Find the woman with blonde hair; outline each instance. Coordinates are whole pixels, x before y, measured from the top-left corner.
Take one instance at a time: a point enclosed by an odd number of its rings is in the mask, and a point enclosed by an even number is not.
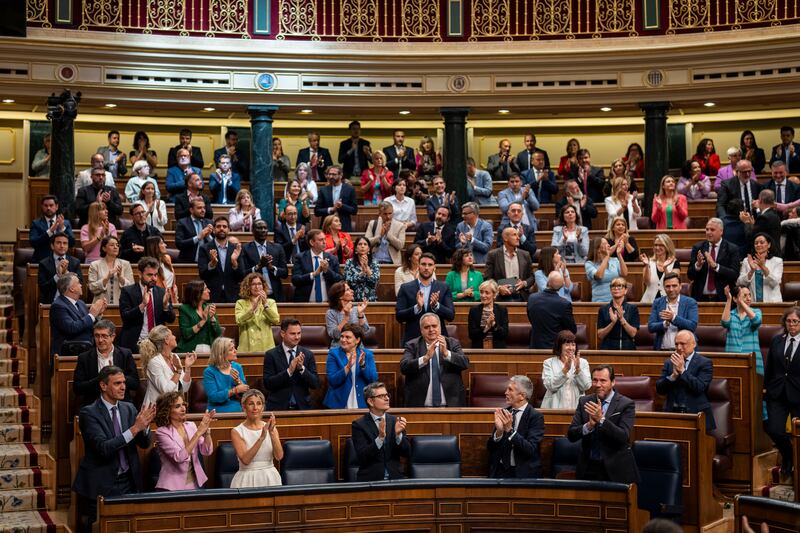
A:
[[[300,183],[301,187],[308,195],[308,199],[312,204],[316,203],[318,195],[318,188],[316,182],[311,177],[311,173],[309,163],[302,162],[297,165],[295,171],[295,179]]]
[[[119,259],[120,243],[116,236],[110,235],[102,240],[100,246],[100,258],[90,264],[88,276],[89,282],[89,289],[95,298],[105,298],[109,304],[118,304],[121,288],[134,283],[133,271],[130,264],[127,260]]]
[[[218,412],[241,412],[240,395],[249,390],[243,369],[237,361],[237,351],[233,340],[227,337],[218,337],[212,344],[207,366],[203,373],[203,384],[208,399],[207,408],[216,410]]]
[[[95,202],[89,205],[88,214],[88,223],[81,228],[80,234],[81,246],[85,253],[85,263],[89,264],[100,258],[100,247],[102,240],[109,236],[117,237],[117,231],[115,227],[108,219],[108,211],[106,205],[102,202]]]
[[[239,461],[239,468],[231,482],[231,488],[254,488],[281,485],[281,476],[275,467],[274,460],[282,461],[283,451],[274,413],[270,413],[268,420],[263,420],[265,400],[263,393],[256,389],[251,389],[242,394],[241,405],[245,413],[246,420],[231,430],[231,441]]]
[[[621,216],[616,216],[610,220],[609,228],[605,236],[609,246],[613,248],[611,255],[613,257],[617,256],[618,250],[622,250],[626,262],[633,262],[639,259],[639,247],[634,237],[629,234],[626,219]]]
[[[260,209],[253,204],[251,192],[245,189],[241,189],[237,194],[235,200],[235,205],[229,210],[228,214],[229,226],[231,231],[240,231],[249,232],[256,220],[261,220],[261,216]]]
[[[386,167],[386,157],[382,151],[378,150],[372,152],[372,157],[373,167],[364,170],[360,176],[362,196],[365,206],[377,206],[380,202],[389,197],[392,193],[391,187],[394,177],[393,173]]]
[[[492,347],[496,349],[506,348],[506,341],[508,334],[508,312],[506,308],[495,301],[500,290],[495,280],[490,279],[480,283],[478,288],[479,296],[479,304],[470,307],[468,318],[468,330],[472,348],[477,349],[482,349],[487,335],[492,334]]]
[[[653,197],[653,201],[651,214],[651,218],[657,229],[687,229],[688,207],[686,197],[678,192],[676,188],[676,181],[674,177],[670,175],[664,175],[660,184],[659,193]]]
[[[235,305],[235,318],[239,331],[239,350],[243,352],[265,352],[275,347],[271,326],[280,324],[280,317],[276,300],[267,297],[266,286],[263,276],[257,272],[253,272],[246,275],[240,284],[240,298]]]
[[[179,356],[172,351],[177,347],[177,340],[169,328],[163,325],[159,325],[150,330],[147,337],[138,343],[141,366],[148,381],[146,392],[143,401],[143,405],[154,404],[159,396],[165,393],[175,391],[187,391],[191,383],[191,367],[195,362],[197,357],[194,352],[186,353],[182,365]]]
[[[619,253],[621,244],[617,244],[617,257],[612,257],[611,247],[606,239],[601,237],[596,237],[591,242],[588,256],[585,265],[586,275],[591,284],[592,292],[592,302],[601,302],[606,303],[611,301],[611,282],[614,278],[627,276],[628,272],[623,253]]]
[[[675,257],[675,247],[673,242],[669,236],[665,234],[657,234],[654,239],[653,248],[653,257],[648,257],[646,253],[641,252],[639,259],[644,265],[643,270],[643,278],[645,291],[641,300],[642,303],[651,303],[657,298],[665,296],[663,285],[663,279],[665,274],[673,271],[680,273],[681,264]]]
[[[608,227],[611,228],[614,218],[618,217],[622,217],[626,220],[628,227],[632,230],[638,230],[637,217],[642,216],[642,210],[638,201],[637,195],[629,192],[629,182],[628,177],[617,177],[612,180],[612,188],[611,193],[604,201],[608,217]]]

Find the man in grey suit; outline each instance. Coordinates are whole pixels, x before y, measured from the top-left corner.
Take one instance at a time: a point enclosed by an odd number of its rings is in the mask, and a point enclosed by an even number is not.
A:
[[[517,158],[511,154],[511,142],[507,139],[502,139],[499,143],[499,152],[490,156],[487,163],[487,170],[494,180],[505,181],[513,174],[519,174],[520,170],[517,164]]]
[[[501,191],[498,195],[498,203],[503,216],[500,224],[505,224],[509,222],[508,213],[508,209],[511,204],[516,202],[521,204],[525,207],[522,222],[537,231],[537,220],[534,215],[534,212],[539,209],[540,204],[530,185],[523,187],[521,177],[517,174],[513,174],[508,179],[508,188]]]
[[[456,244],[457,248],[468,248],[472,250],[475,264],[481,264],[485,262],[487,253],[491,250],[494,234],[492,224],[485,220],[479,218],[479,208],[477,203],[471,202],[463,204],[462,211],[462,216],[463,220],[456,226]]]
[[[527,301],[529,292],[535,283],[531,255],[526,251],[519,248],[520,240],[520,231],[509,226],[504,229],[502,235],[503,245],[490,251],[486,259],[486,268],[485,275],[486,279],[494,279],[499,285],[498,301]],[[503,280],[508,280],[508,283],[500,283]]]
[[[378,205],[379,218],[369,222],[364,237],[369,241],[373,256],[379,264],[401,264],[402,258],[402,252],[405,246],[406,224],[393,219],[393,205],[387,201],[383,201]]]
[[[477,168],[474,158],[467,158],[467,159],[467,190],[469,200],[476,202],[480,205],[495,205],[497,201],[493,194],[492,178],[488,172]]]

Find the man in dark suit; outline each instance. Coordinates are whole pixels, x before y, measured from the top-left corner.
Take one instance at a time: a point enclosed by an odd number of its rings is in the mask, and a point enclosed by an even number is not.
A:
[[[241,175],[232,168],[230,155],[222,154],[219,158],[216,171],[212,173],[209,178],[209,187],[214,203],[229,205],[233,205],[237,196],[241,189]]]
[[[375,481],[404,478],[400,468],[400,456],[409,457],[410,447],[406,432],[406,419],[389,414],[390,398],[384,383],[374,382],[364,387],[364,395],[370,411],[362,417],[353,421],[351,433],[353,443],[359,462],[357,481]]]
[[[572,303],[557,293],[564,286],[564,280],[562,274],[558,271],[553,271],[548,275],[547,288],[530,296],[527,303],[527,315],[532,327],[531,331],[529,347],[540,349],[552,349],[556,337],[560,331],[567,330],[576,333],[577,329],[572,310]]]
[[[342,231],[348,232],[352,232],[351,216],[356,214],[358,210],[356,199],[355,189],[347,182],[342,182],[342,171],[341,167],[335,165],[327,168],[326,175],[329,185],[320,188],[318,198],[314,208],[315,216],[320,217],[321,222],[326,217],[332,214],[336,214],[340,219],[342,226]]]
[[[171,148],[168,153],[167,167],[175,167],[179,165],[177,154],[178,150],[185,149],[190,153],[190,162],[191,166],[201,169],[204,167],[204,161],[201,149],[199,147],[191,145],[192,137],[192,131],[184,127],[179,134],[179,144]]]
[[[123,287],[120,294],[119,308],[122,324],[118,346],[126,348],[134,353],[138,353],[138,342],[147,336],[150,330],[156,326],[174,322],[175,318],[171,291],[167,291],[156,285],[159,267],[158,261],[150,257],[144,257],[138,262],[139,283]]]
[[[444,179],[440,176],[435,176],[432,181],[432,192],[427,199],[425,205],[429,221],[435,221],[436,215],[440,207],[447,207],[451,219],[459,219],[460,207],[454,190],[448,194],[445,189],[446,185]]]
[[[190,205],[190,216],[182,219],[178,220],[175,237],[177,246],[179,251],[178,263],[196,263],[198,259],[200,246],[213,241],[213,228],[212,221],[205,216],[206,211],[205,204],[202,200],[195,198]]]
[[[562,210],[565,205],[572,205],[579,209],[579,213],[580,217],[577,224],[584,226],[588,229],[592,230],[592,220],[597,217],[597,210],[592,199],[588,196],[583,194],[577,181],[573,179],[568,179],[565,184],[565,196],[555,204],[555,208],[556,218],[558,218]]]
[[[74,274],[68,272],[58,279],[57,285],[59,294],[53,302],[50,309],[51,338],[50,355],[61,353],[63,343],[67,341],[92,343],[92,331],[95,320],[100,317],[107,307],[107,301],[103,298],[96,298],[89,308],[81,299],[82,293],[82,285],[80,279]]]
[[[315,181],[320,181],[324,179],[325,173],[327,168],[334,163],[328,148],[320,147],[320,135],[316,132],[309,132],[308,137],[309,147],[299,150],[296,161],[296,166],[302,163],[308,164],[309,168],[309,177]]]
[[[369,141],[360,137],[361,129],[360,121],[352,121],[348,126],[351,136],[341,142],[338,155],[338,163],[343,166],[344,175],[348,178],[353,176],[360,177],[362,172],[368,168],[368,163],[371,162],[371,147]]]
[[[105,170],[101,168],[93,168],[91,175],[92,183],[80,189],[77,193],[75,201],[75,210],[79,218],[79,224],[82,226],[88,222],[88,211],[91,204],[99,201],[104,203],[108,211],[108,219],[111,224],[118,225],[118,217],[123,213],[122,202],[116,188],[105,185]]]
[[[772,252],[774,255],[781,256],[780,240],[781,234],[781,217],[776,208],[774,197],[775,193],[768,189],[764,189],[759,194],[759,207],[757,215],[753,216],[752,214],[743,212],[740,219],[745,223],[745,230],[748,244],[752,245],[753,241],[757,235],[762,234],[768,235],[772,242]]]
[[[744,211],[751,213],[755,213],[755,207],[753,203],[758,197],[762,187],[757,181],[751,179],[752,171],[752,163],[746,159],[742,159],[737,163],[736,170],[736,179],[730,179],[725,181],[719,188],[716,207],[717,216],[721,218],[725,216],[728,204],[732,200],[736,198],[741,200],[744,207]]]
[[[783,161],[788,169],[789,173],[800,173],[800,144],[794,142],[795,130],[790,126],[784,126],[780,128],[781,143],[773,147],[770,159],[770,165],[776,161]]]
[[[40,261],[37,277],[39,289],[39,304],[52,304],[57,294],[57,281],[68,272],[75,274],[80,282],[84,281],[82,277],[80,260],[68,254],[69,242],[67,235],[63,233],[56,233],[49,237],[51,253]]]
[[[254,239],[243,247],[242,257],[244,274],[255,272],[261,273],[265,278],[267,285],[266,289],[268,296],[278,302],[283,302],[284,298],[282,286],[282,280],[287,278],[288,270],[284,250],[280,245],[267,241],[268,229],[265,220],[256,220],[252,231]]]
[[[295,288],[293,301],[298,302],[326,302],[329,288],[335,283],[343,279],[339,271],[339,263],[336,257],[324,251],[325,247],[325,236],[321,230],[315,229],[308,233],[309,250],[296,257],[293,266],[292,283]]]
[[[150,445],[149,426],[155,416],[155,405],[144,406],[139,414],[132,403],[124,401],[126,389],[126,379],[122,369],[115,366],[107,366],[100,370],[98,380],[102,395],[94,402],[81,408],[79,415],[79,423],[85,447],[85,453],[82,459],[72,489],[78,494],[78,532],[90,533],[97,514],[97,496],[116,496],[135,493],[142,491],[142,476],[137,447],[147,450]]]
[[[220,156],[227,155],[230,157],[231,167],[234,173],[238,174],[242,180],[249,180],[249,172],[250,168],[249,161],[249,154],[244,150],[238,149],[238,133],[234,130],[228,130],[225,135],[225,140],[226,146],[220,148],[214,151],[214,159],[215,165],[219,165]]]
[[[153,226],[146,223],[146,209],[142,204],[135,203],[130,206],[129,211],[133,220],[133,224],[127,229],[122,234],[120,242],[120,257],[128,261],[132,264],[137,263],[143,257],[147,238],[153,236],[161,236],[160,231]]]
[[[553,197],[558,193],[558,187],[555,173],[549,169],[545,160],[545,154],[541,151],[537,150],[533,153],[532,166],[521,173],[523,185],[531,184],[531,189],[535,194],[541,204],[549,203],[553,203]]]
[[[712,218],[707,221],[705,231],[707,239],[696,244],[692,247],[691,258],[688,269],[688,276],[692,282],[692,297],[697,301],[725,301],[724,290],[725,286],[733,286],[738,278],[740,267],[741,257],[738,250],[729,242],[722,240],[723,224],[719,218]]]
[[[99,370],[107,366],[115,366],[123,370],[126,384],[124,400],[131,401],[131,392],[136,392],[139,387],[139,376],[135,361],[130,350],[113,344],[115,336],[115,325],[110,320],[102,319],[94,323],[93,332],[95,347],[80,354],[73,374],[73,387],[75,395],[80,397],[81,406],[89,405],[97,400],[101,394],[99,382]]]
[[[524,135],[524,140],[525,150],[521,151],[517,156],[517,165],[521,174],[533,167],[533,160],[537,152],[542,154],[542,160],[543,166],[540,168],[550,169],[550,161],[547,152],[536,145],[537,140],[535,134],[529,132]]]
[[[205,244],[199,249],[198,264],[199,274],[209,288],[212,303],[235,303],[239,296],[239,285],[245,274],[242,262],[239,260],[242,250],[242,244],[237,240],[228,240],[228,219],[224,216],[219,216],[213,220],[215,237],[213,241]]]
[[[423,222],[418,226],[415,239],[415,243],[422,247],[423,252],[432,254],[435,258],[435,262],[440,264],[449,263],[450,257],[455,250],[456,244],[455,227],[451,224],[447,224],[451,213],[447,207],[439,207],[436,212],[435,219],[433,222]]]
[[[668,396],[663,409],[667,412],[690,413],[705,412],[706,428],[709,432],[716,428],[715,420],[707,394],[713,375],[713,367],[711,359],[706,358],[695,351],[696,343],[693,331],[682,330],[677,333],[675,340],[675,351],[664,363],[660,377],[656,384],[656,389],[659,394]]]
[[[535,230],[522,222],[524,207],[518,201],[510,204],[507,211],[507,215],[509,219],[508,223],[503,223],[499,226],[497,234],[497,248],[503,245],[503,231],[509,227],[516,229],[519,235],[519,248],[527,252],[534,259],[537,249],[535,234]]]
[[[263,382],[266,389],[269,393],[265,409],[270,411],[275,410],[311,409],[310,389],[318,389],[320,385],[314,356],[312,351],[299,345],[301,340],[302,328],[300,321],[294,318],[287,318],[282,320],[280,327],[281,343],[265,353],[263,365]]]
[[[510,176],[514,174],[519,174],[520,170],[517,164],[517,158],[511,154],[511,142],[507,139],[501,139],[498,145],[499,150],[497,154],[490,155],[487,162],[487,170],[494,181],[507,181]]]
[[[787,168],[785,162],[778,160],[772,163],[771,168],[772,179],[766,184],[765,188],[771,190],[775,195],[775,202],[781,204],[792,203],[800,198],[800,186],[793,182],[787,179]]]
[[[492,279],[498,282],[499,292],[498,301],[515,301],[526,302],[530,291],[535,285],[531,254],[519,248],[520,231],[510,226],[503,231],[503,245],[491,250],[487,256],[486,261],[485,279]],[[513,267],[510,272],[506,265],[507,257]],[[512,263],[516,260],[516,264]]]
[[[205,216],[210,219],[213,219],[213,213],[211,205],[211,201],[208,196],[202,193],[202,178],[197,174],[193,173],[185,176],[186,191],[176,195],[174,201],[175,205],[174,207],[175,219],[178,220],[188,217],[190,214],[190,202],[197,198],[201,198],[205,206]]]
[[[510,378],[505,394],[509,407],[495,410],[495,432],[488,438],[489,464],[489,478],[541,478],[540,444],[544,434],[544,417],[530,403],[534,389],[532,382],[527,376],[517,375]]]
[[[438,315],[433,312],[427,312],[418,320],[422,335],[406,342],[400,366],[401,373],[405,376],[405,407],[466,407],[465,389],[461,373],[469,368],[469,361],[457,339],[442,334],[443,325]]]
[[[398,291],[396,307],[396,319],[402,324],[406,325],[400,346],[405,346],[407,342],[420,336],[420,320],[426,313],[433,312],[441,319],[441,335],[446,335],[445,322],[454,320],[455,312],[451,292],[446,283],[432,279],[435,271],[435,259],[430,253],[423,253],[419,261],[419,271],[417,279],[403,284]]]
[[[41,201],[41,208],[42,216],[32,221],[29,236],[29,240],[34,252],[30,262],[33,263],[39,263],[50,254],[51,248],[51,237],[57,233],[64,233],[68,239],[68,247],[74,246],[75,242],[71,225],[69,221],[64,218],[63,214],[59,213],[59,207],[58,198],[54,195],[45,195]]]
[[[614,369],[609,365],[600,365],[592,370],[592,383],[596,393],[581,397],[567,434],[568,439],[572,442],[581,441],[582,448],[578,461],[576,475],[577,479],[634,483],[639,481],[639,472],[629,442],[635,419],[635,405],[633,401],[614,390]]]
[[[274,241],[283,248],[285,257],[288,263],[294,263],[294,257],[310,249],[309,248],[306,236],[310,228],[308,224],[304,225],[298,224],[297,219],[298,214],[295,206],[291,205],[287,205],[284,211],[285,220],[277,222],[275,226]]]
[[[695,331],[699,320],[697,301],[693,298],[680,294],[681,286],[680,277],[677,272],[666,272],[662,280],[665,296],[654,299],[648,321],[648,332],[655,333],[654,344],[654,350],[671,350],[675,348],[676,336],[679,330]]]
[[[591,165],[591,155],[588,149],[580,149],[577,153],[577,157],[578,165],[571,170],[569,176],[571,179],[575,179],[580,189],[585,196],[589,196],[595,204],[600,203],[604,203],[605,196],[603,192],[603,188],[605,183],[605,177],[602,168]]]
[[[384,148],[383,152],[385,156],[387,169],[392,172],[394,176],[398,176],[400,171],[405,170],[416,170],[416,162],[413,148],[404,146],[405,134],[403,130],[397,129],[393,133],[393,144]]]

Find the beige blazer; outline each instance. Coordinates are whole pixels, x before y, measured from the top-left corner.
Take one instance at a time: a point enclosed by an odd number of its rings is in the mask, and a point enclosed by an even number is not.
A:
[[[389,243],[389,253],[392,259],[393,264],[401,265],[402,257],[402,251],[405,246],[405,240],[406,224],[393,219],[386,237]],[[380,244],[381,238],[380,231],[382,223],[379,219],[374,219],[368,223],[365,237],[369,242],[374,253]]]

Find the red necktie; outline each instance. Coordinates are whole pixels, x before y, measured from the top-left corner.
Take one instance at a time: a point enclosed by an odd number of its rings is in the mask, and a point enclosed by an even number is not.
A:
[[[716,292],[715,275],[716,273],[709,265],[708,270],[708,278],[707,287],[709,292]],[[715,244],[711,244],[710,256],[715,262],[716,260]]]
[[[148,302],[147,307],[147,313],[148,331],[153,329],[155,326],[154,308],[152,294],[151,292],[151,296]]]

